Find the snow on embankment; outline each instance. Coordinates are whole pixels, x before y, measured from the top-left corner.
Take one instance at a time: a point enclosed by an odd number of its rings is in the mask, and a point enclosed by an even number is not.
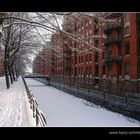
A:
[[[140,122],[139,122],[135,120],[124,116],[118,113],[115,113],[103,108],[99,106],[97,106],[82,99],[76,97],[60,90],[54,88],[50,86],[46,86],[43,84],[37,81],[27,78],[29,79],[25,79],[28,85],[32,91],[39,105],[39,107],[44,113],[47,119],[47,126],[50,127],[54,126],[57,127],[72,127],[70,126],[75,127],[80,126],[85,127],[89,126],[92,127],[140,127]]]
[[[22,80],[21,77],[12,85],[11,85],[10,89],[6,89],[5,82],[5,81],[4,77],[0,77],[0,127],[31,127],[35,126],[35,121],[32,115],[32,111],[29,107],[29,101],[28,103],[27,93],[25,92],[25,88]]]

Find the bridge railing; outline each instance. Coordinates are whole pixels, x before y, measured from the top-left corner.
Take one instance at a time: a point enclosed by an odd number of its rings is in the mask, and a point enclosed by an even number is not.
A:
[[[47,85],[50,85],[50,78],[48,76],[44,75],[26,75],[28,76],[24,76],[24,78],[32,78],[43,83]]]
[[[36,126],[43,126],[43,127],[47,126],[47,124],[45,116],[42,111],[38,108],[38,104],[36,100],[35,99],[35,98],[32,93],[32,92],[28,87],[26,82],[24,78],[22,77],[25,87],[29,101],[30,105],[31,110],[32,108],[33,114],[34,119],[35,117],[36,122]]]

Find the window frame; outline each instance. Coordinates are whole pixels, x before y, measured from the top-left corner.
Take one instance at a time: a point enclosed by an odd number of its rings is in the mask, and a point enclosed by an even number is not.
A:
[[[124,36],[126,36],[130,35],[130,26],[126,26],[124,29]],[[128,33],[127,34],[126,29],[128,29]]]
[[[125,62],[125,75],[130,75],[130,62]]]
[[[125,44],[125,55],[130,55],[130,44],[131,43],[127,42]]]
[[[124,22],[129,22],[130,20],[130,14],[128,13],[124,13]],[[126,17],[126,15],[127,15],[127,16]]]

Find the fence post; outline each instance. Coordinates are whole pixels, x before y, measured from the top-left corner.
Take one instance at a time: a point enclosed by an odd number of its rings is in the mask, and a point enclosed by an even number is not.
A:
[[[49,76],[48,80],[48,84],[50,87],[51,83],[50,85],[51,80]]]
[[[90,92],[89,85],[88,83],[88,94]]]
[[[71,91],[71,82],[70,84],[70,93]]]
[[[103,91],[103,96],[105,102],[105,88]]]
[[[79,92],[79,86],[77,84],[77,92]]]
[[[59,76],[59,90],[60,88],[60,74]]]
[[[128,94],[126,92],[125,97],[125,104],[129,103],[128,102]]]
[[[44,116],[43,114],[43,118],[45,122],[44,122],[40,119],[38,118],[41,117],[41,113],[37,110],[40,110],[38,109],[38,105],[37,102],[36,102],[34,97],[31,91],[28,87],[26,82],[24,78],[22,77],[25,87],[29,101],[30,105],[31,110],[32,108],[33,113],[33,117],[34,117],[36,121],[36,125],[37,127],[40,122],[41,124],[41,126],[46,126],[47,125],[46,120]]]

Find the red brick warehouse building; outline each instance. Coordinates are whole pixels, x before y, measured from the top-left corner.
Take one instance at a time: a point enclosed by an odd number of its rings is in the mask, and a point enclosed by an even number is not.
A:
[[[98,24],[102,24],[101,23],[97,18],[89,18],[83,17],[82,19],[75,21],[75,25],[76,29],[75,31],[75,35],[79,37],[83,40],[81,44],[81,42],[75,42],[74,44],[74,48],[79,51],[74,51],[72,54],[72,76],[74,79],[78,79],[75,81],[82,85],[83,84],[85,85],[90,83],[96,86],[99,84],[99,64],[98,62],[100,49],[101,47],[101,29],[100,29]],[[99,16],[101,16],[101,13],[98,13]]]
[[[39,52],[39,53],[35,58],[33,64],[33,73],[43,75],[50,75],[50,58],[49,60],[50,56],[50,49],[46,47],[47,48],[43,48],[43,50]]]
[[[82,22],[76,22],[75,26],[78,28],[75,32],[76,36],[80,36],[87,42],[94,47],[91,47],[85,43],[75,43],[75,48],[78,48],[78,51],[72,54],[72,77],[74,76],[78,78],[78,82],[83,83],[91,83],[91,81],[94,86],[99,85],[99,89],[107,88],[111,92],[115,94],[122,94],[121,91],[134,92],[140,92],[139,76],[140,71],[139,52],[140,47],[139,46],[139,28],[140,24],[139,19],[140,18],[138,13],[98,13],[98,16],[107,21],[102,21],[97,18],[87,20],[87,18],[83,19],[82,18]]]
[[[62,77],[63,73],[63,42],[60,38],[58,33],[52,35],[51,40],[49,43],[48,41],[46,45],[44,45],[43,50],[39,52],[39,53],[35,58],[33,64],[33,73],[45,75],[53,77],[60,77],[58,78]]]
[[[139,81],[140,75],[140,61],[139,63],[140,47],[139,31],[140,25],[140,15],[137,13],[105,13],[104,15],[105,19],[114,19],[114,23],[106,23],[104,26],[104,33],[105,33],[107,37],[104,41],[104,47],[105,51],[104,62],[102,73],[102,75],[105,75],[105,80],[112,92],[118,93],[122,92],[120,90],[131,92],[140,92],[140,85]]]
[[[51,47],[51,57],[50,55],[51,59],[51,71],[50,75],[54,77],[61,78],[63,75],[63,70],[64,72],[63,67],[63,45],[64,43],[59,33],[56,33],[52,35],[51,42],[50,41]]]
[[[63,77],[64,80],[69,80],[69,82],[73,82],[85,86],[89,84],[93,87],[97,87],[103,90],[104,88],[108,89],[111,93],[118,94],[122,94],[121,91],[136,92],[140,92],[140,85],[139,81],[140,73],[140,64],[139,60],[140,50],[139,40],[140,24],[140,15],[137,13],[103,13],[99,12],[101,13],[97,13],[96,17],[84,17],[76,18],[72,21],[71,17],[67,16],[65,17],[63,30],[75,35],[83,41],[75,41],[75,39],[71,39],[67,36],[63,36],[63,41],[55,38],[57,40],[59,40],[59,45],[56,44],[53,36],[51,42],[52,48],[58,48],[62,51],[51,51],[51,55],[55,56],[50,62],[52,63],[51,68],[51,76],[56,77]],[[65,28],[69,26],[71,28]],[[62,56],[64,57],[57,57]]]

